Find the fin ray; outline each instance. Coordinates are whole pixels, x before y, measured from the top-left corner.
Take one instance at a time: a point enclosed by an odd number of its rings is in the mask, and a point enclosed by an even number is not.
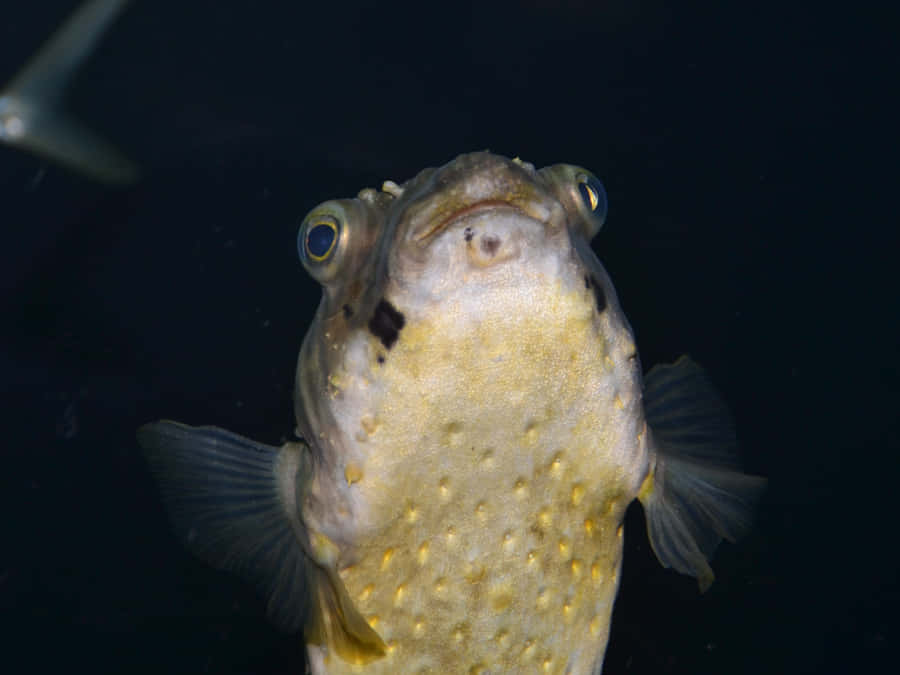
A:
[[[216,568],[232,571],[249,580],[263,592],[267,600],[267,615],[278,627],[289,632],[304,628],[306,641],[325,645],[349,663],[366,663],[385,655],[384,642],[356,610],[335,570],[318,563],[304,548],[308,535],[298,508],[303,496],[294,492],[306,484],[310,472],[306,445],[290,442],[279,448],[258,443],[216,427],[191,427],[168,420],[142,426],[137,438],[157,479],[176,532],[190,551]]]
[[[143,426],[138,432],[138,439],[157,478],[175,530],[190,551],[214,567],[235,572],[249,580],[262,590],[268,600],[268,616],[285,631],[295,631],[305,623],[311,610],[307,568],[311,565],[299,544],[284,501],[280,496],[276,471],[282,452],[300,452],[294,443],[279,448],[260,444],[215,427],[191,427],[168,421]],[[298,587],[295,578],[304,580]]]
[[[702,592],[713,582],[714,576],[708,561],[723,538],[734,542],[749,530],[753,511],[767,481],[763,478],[740,472],[735,433],[729,412],[702,369],[688,357],[681,357],[673,364],[654,367],[647,375],[644,388],[645,414],[650,431],[655,464],[639,496],[645,510],[651,546],[662,565],[697,578]]]

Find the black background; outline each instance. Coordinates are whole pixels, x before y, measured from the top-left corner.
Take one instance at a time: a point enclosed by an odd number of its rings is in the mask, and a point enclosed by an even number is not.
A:
[[[894,100],[897,59],[891,17],[858,4],[526,1],[503,3],[160,1],[134,3],[109,33],[68,92],[68,107],[142,164],[143,181],[129,189],[106,189],[17,150],[0,147],[2,454],[0,473],[0,624],[4,672],[49,672],[84,666],[95,672],[298,673],[303,665],[301,640],[274,632],[252,590],[186,555],[174,538],[133,438],[136,426],[161,417],[223,426],[265,442],[279,443],[292,431],[291,394],[295,357],[320,295],[295,256],[296,224],[312,205],[446,162],[460,152],[487,148],[541,165],[564,162],[586,165],[604,180],[610,197],[610,218],[593,245],[613,278],[647,366],[686,352],[705,365],[734,411],[747,468],[770,478],[753,535],[716,555],[717,583],[701,597],[693,581],[660,568],[648,547],[639,507],[629,512],[622,584],[604,673],[845,673],[897,662],[896,487],[900,391],[895,283],[896,167]],[[72,0],[42,0],[5,13],[0,28],[0,77],[6,82],[73,8]]]

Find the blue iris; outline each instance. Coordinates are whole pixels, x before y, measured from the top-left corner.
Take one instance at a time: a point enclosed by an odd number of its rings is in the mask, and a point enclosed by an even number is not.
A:
[[[308,229],[305,239],[306,253],[314,260],[319,261],[325,258],[333,249],[337,236],[336,225],[326,222],[317,224]]]

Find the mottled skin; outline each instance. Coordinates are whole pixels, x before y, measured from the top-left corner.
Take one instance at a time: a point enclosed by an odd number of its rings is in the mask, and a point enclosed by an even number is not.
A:
[[[606,217],[605,192],[598,180],[582,169],[562,164],[537,171],[520,161],[477,152],[423,173],[402,186],[390,184],[314,208],[301,225],[297,243],[305,267],[324,287],[324,298],[300,352],[295,400],[300,439],[275,448],[214,426],[193,427],[166,419],[143,425],[137,434],[179,537],[189,549],[212,565],[244,576],[267,597],[267,615],[284,631],[303,630],[313,673],[478,672],[600,672],[621,560],[623,511],[636,496],[644,507],[650,544],[663,565],[697,578],[703,591],[715,578],[708,562],[722,538],[734,541],[745,533],[766,480],[741,473],[729,413],[701,368],[687,357],[652,368],[642,380],[633,339],[606,273],[587,245]]]
[[[364,190],[357,199],[323,205],[326,213],[338,208],[345,223],[335,260],[320,270],[326,293],[299,356],[295,402],[299,433],[309,442],[313,469],[299,509],[316,560],[335,566],[352,602],[385,643],[385,655],[365,665],[352,665],[321,645],[308,646],[313,673],[482,672],[599,672],[606,644],[622,553],[622,522],[627,505],[636,497],[652,465],[641,401],[641,375],[632,335],[609,278],[587,244],[601,224],[577,190],[578,168],[560,166],[538,171],[526,163],[477,152],[424,172],[391,193]],[[385,303],[403,318],[378,324]]]

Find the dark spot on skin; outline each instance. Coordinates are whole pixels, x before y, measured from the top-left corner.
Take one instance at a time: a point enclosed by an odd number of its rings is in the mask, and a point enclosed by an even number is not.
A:
[[[603,313],[607,304],[605,294],[602,286],[597,281],[595,278],[591,277],[589,280],[594,292],[596,306],[598,313]]]
[[[379,364],[383,364],[385,362],[385,358],[383,355],[379,354],[377,357],[377,361]]]
[[[376,307],[373,315],[368,324],[369,329],[373,335],[379,338],[384,346],[389,350],[396,341],[399,333],[405,324],[405,319],[402,313],[396,310],[392,304],[384,299],[381,299]]]
[[[585,288],[588,289],[591,287],[591,280],[589,276],[585,274],[584,278]]]
[[[480,245],[483,252],[492,257],[496,254],[501,242],[499,238],[492,236],[485,235],[481,239]]]
[[[343,313],[345,318],[348,319],[353,315],[353,309],[348,304],[344,304],[342,308],[343,309]]]
[[[464,237],[466,242],[470,242],[474,236],[474,232],[472,228],[467,226],[464,230]]]

